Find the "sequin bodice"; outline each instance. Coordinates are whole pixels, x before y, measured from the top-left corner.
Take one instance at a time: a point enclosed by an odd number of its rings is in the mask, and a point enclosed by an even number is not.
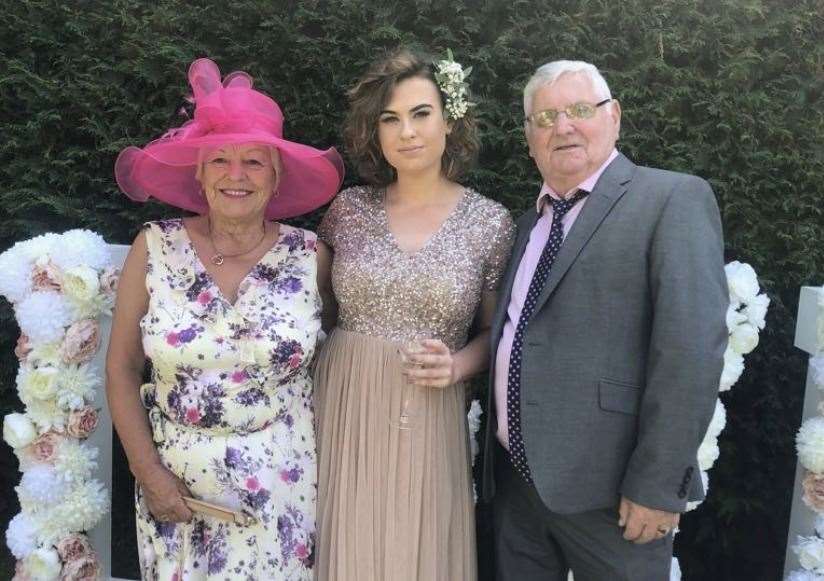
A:
[[[319,228],[319,236],[334,249],[332,284],[339,306],[338,326],[343,329],[400,341],[423,335],[440,339],[453,350],[461,348],[465,343],[483,291],[496,289],[511,250],[514,227],[507,210],[501,205],[467,189],[450,215],[420,250],[410,254],[399,248],[388,226],[382,189],[356,187],[341,191],[331,206]]]

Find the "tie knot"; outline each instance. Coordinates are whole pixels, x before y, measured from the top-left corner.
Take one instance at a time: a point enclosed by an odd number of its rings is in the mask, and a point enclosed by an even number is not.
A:
[[[583,190],[579,190],[572,196],[565,199],[556,199],[552,198],[552,202],[553,212],[559,219],[565,215],[576,203],[586,196],[590,192]]]

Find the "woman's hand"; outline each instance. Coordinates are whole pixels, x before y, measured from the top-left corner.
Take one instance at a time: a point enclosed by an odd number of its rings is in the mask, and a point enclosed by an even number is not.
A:
[[[440,339],[424,339],[419,342],[420,349],[402,349],[402,355],[404,362],[404,372],[410,382],[416,385],[427,387],[444,388],[456,383],[457,375],[455,358],[447,346]]]
[[[183,481],[162,465],[157,465],[144,479],[139,480],[148,509],[155,519],[162,522],[189,522],[192,517],[192,512],[183,501],[183,496],[193,496]]]

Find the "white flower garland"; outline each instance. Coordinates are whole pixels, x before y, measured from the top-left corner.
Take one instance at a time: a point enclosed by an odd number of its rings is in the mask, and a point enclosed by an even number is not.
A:
[[[472,71],[472,67],[463,68],[461,64],[455,61],[451,49],[447,49],[447,58],[437,62],[434,76],[439,89],[445,94],[445,111],[449,119],[456,120],[463,118],[470,107],[476,104],[467,101],[468,86],[466,79]]]
[[[787,581],[824,581],[824,418],[820,415],[806,419],[800,427],[796,436],[796,446],[799,461],[806,471],[802,484],[803,493],[802,500],[812,510],[818,514],[814,534],[808,537],[798,535],[797,542],[792,548],[798,557],[802,569],[792,571],[786,576]],[[812,374],[813,385],[824,392],[824,286],[819,294],[816,322],[816,352],[811,355],[809,363]],[[821,403],[818,410],[824,414]]]
[[[730,302],[726,318],[729,338],[719,385],[719,392],[728,392],[744,372],[744,356],[754,350],[759,341],[759,331],[765,327],[765,318],[770,301],[766,293],[761,293],[756,273],[750,265],[733,260],[725,266]],[[726,424],[726,411],[720,397],[716,403],[716,408],[712,419],[698,451],[698,460],[701,478],[706,492],[709,488],[709,477],[708,473],[720,455],[718,439]],[[677,559],[673,557],[673,565],[671,571],[671,581],[681,580],[681,574]],[[686,511],[691,511],[701,504],[701,501],[687,503]]]
[[[101,236],[88,230],[73,230],[60,235],[51,233],[18,243],[0,255],[0,294],[12,303],[21,333],[15,352],[20,362],[16,383],[19,396],[26,407],[25,413],[6,414],[3,424],[3,440],[14,449],[23,472],[17,491],[22,511],[12,519],[6,532],[7,545],[17,560],[15,579],[58,579],[62,576],[74,578],[74,572],[82,566],[84,572],[99,573],[99,564],[83,532],[92,528],[109,509],[109,496],[102,483],[91,477],[97,465],[98,450],[84,441],[97,426],[98,410],[90,405],[100,384],[99,373],[90,363],[99,349],[99,317],[111,314],[118,272],[112,265],[108,247]]]

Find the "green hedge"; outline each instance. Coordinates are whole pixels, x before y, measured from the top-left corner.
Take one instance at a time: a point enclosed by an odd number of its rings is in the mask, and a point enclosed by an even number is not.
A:
[[[126,145],[145,142],[168,128],[187,89],[184,71],[196,56],[214,57],[223,71],[245,69],[285,109],[287,135],[318,145],[339,144],[345,91],[370,61],[399,44],[420,45],[440,54],[449,46],[460,61],[475,68],[471,80],[483,133],[482,161],[467,182],[518,212],[532,201],[539,177],[526,153],[521,127],[521,87],[536,65],[559,57],[589,60],[601,68],[625,111],[620,148],[638,163],[695,173],[712,181],[723,213],[728,258],[752,263],[773,301],[760,347],[747,358],[747,372],[726,399],[729,423],[721,439],[721,458],[712,473],[709,501],[685,519],[676,545],[687,580],[772,580],[780,578],[794,464],[793,436],[799,422],[806,359],[791,346],[799,286],[824,283],[824,223],[821,206],[824,177],[824,41],[824,5],[821,1],[741,0],[481,0],[423,1],[314,0],[88,1],[16,0],[5,5],[0,25],[0,222],[0,250],[34,234],[83,226],[99,231],[111,242],[128,243],[143,220],[174,213],[157,205],[135,206],[117,191],[112,176],[113,158]],[[0,308],[0,397],[4,411],[16,406],[12,349],[17,332],[7,303]],[[8,499],[15,476],[4,470],[1,499]],[[0,506],[7,519],[14,506]],[[312,226],[318,215],[299,221]]]

